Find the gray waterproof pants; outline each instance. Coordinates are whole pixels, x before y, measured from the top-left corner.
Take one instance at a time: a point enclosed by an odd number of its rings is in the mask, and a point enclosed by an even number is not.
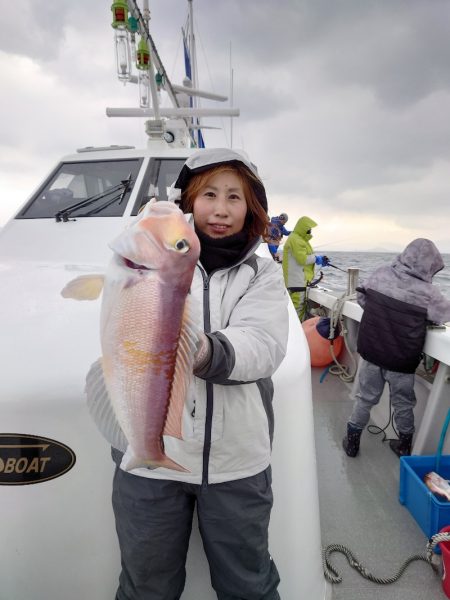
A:
[[[389,384],[390,396],[394,414],[395,423],[399,432],[406,434],[414,434],[414,416],[413,409],[416,403],[416,399],[414,391],[414,374],[401,373],[387,370],[362,359],[359,371],[359,391],[356,395],[353,411],[349,419],[350,424],[361,429],[365,428],[369,420],[371,408],[379,402],[386,382]]]
[[[277,590],[279,577],[276,567],[268,552],[268,527],[272,503],[271,472],[270,467],[258,475],[243,479],[209,486],[205,489],[198,485],[136,476],[117,468],[114,476],[112,500],[121,553],[122,570],[116,600],[179,600],[184,588],[186,575],[185,566],[194,509],[196,503],[200,531],[209,564],[212,584],[219,600],[280,600]],[[120,453],[113,450],[113,456],[117,463]]]

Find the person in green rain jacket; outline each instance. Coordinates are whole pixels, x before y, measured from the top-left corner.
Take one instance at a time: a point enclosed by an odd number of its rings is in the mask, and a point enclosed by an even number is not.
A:
[[[317,226],[316,222],[307,216],[303,216],[297,222],[294,229],[284,245],[283,256],[283,274],[285,283],[300,320],[303,321],[306,314],[306,293],[307,285],[313,280],[315,265],[327,266],[328,262],[328,258],[324,256],[315,255],[312,247],[309,242],[312,238],[311,229]]]

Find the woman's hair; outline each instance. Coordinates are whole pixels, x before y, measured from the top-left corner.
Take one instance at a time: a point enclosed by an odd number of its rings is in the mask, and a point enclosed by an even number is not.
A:
[[[247,232],[250,239],[266,235],[269,220],[267,214],[261,205],[254,190],[254,186],[263,186],[258,178],[248,169],[244,165],[236,164],[230,165],[222,164],[192,176],[182,194],[181,201],[181,209],[186,213],[193,212],[193,208],[194,202],[200,192],[207,184],[210,179],[216,175],[231,171],[237,175],[242,185],[247,205],[247,212],[244,224],[243,230]]]

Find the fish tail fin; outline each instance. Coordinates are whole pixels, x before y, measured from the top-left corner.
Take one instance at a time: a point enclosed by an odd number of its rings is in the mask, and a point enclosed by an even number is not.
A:
[[[126,471],[130,471],[137,468],[142,468],[155,469],[160,467],[183,472],[189,472],[189,470],[183,467],[171,459],[167,456],[163,454],[157,459],[142,459],[133,455],[128,457],[125,456],[122,462],[121,467]]]
[[[185,468],[168,457],[164,456],[160,461],[154,462],[156,461],[151,461],[151,466],[155,468],[160,467],[162,467],[182,472],[189,472],[189,470]]]

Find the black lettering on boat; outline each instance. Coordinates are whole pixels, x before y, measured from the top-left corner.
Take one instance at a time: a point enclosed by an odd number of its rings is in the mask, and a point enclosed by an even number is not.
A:
[[[8,433],[0,433],[0,485],[23,485],[41,483],[61,476],[68,472],[74,465],[76,461],[75,453],[66,445],[58,441],[45,437],[26,434]]]

